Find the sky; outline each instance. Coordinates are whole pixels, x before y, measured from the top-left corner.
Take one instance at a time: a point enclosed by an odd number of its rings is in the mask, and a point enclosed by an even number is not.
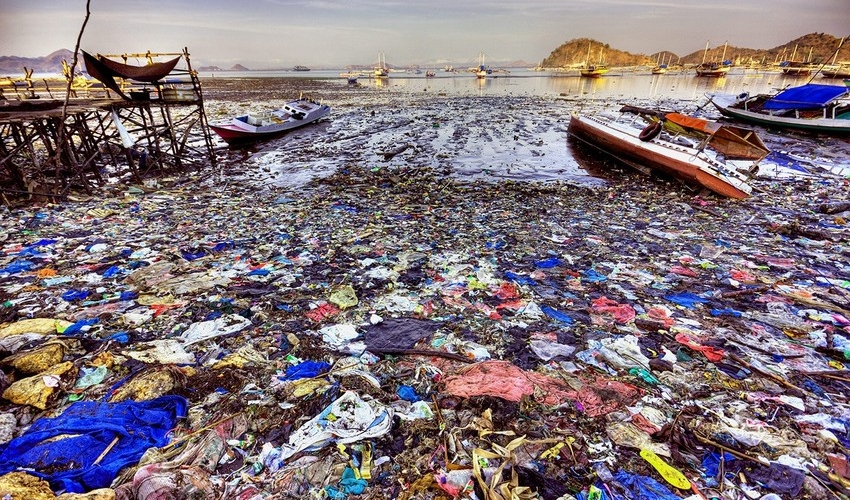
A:
[[[374,0],[91,0],[89,17],[79,47],[91,53],[180,52],[187,47],[194,67],[215,65],[226,69],[240,63],[250,69],[279,69],[301,64],[312,68],[341,68],[347,65],[375,65],[382,51],[388,64],[395,66],[441,67],[447,63],[476,65],[482,53],[488,65],[516,61],[538,63],[566,40],[588,37],[624,51],[649,54],[668,49],[680,56],[728,42],[739,47],[769,49],[808,33],[823,32],[839,37],[850,35],[850,0]],[[0,56],[41,57],[61,48],[74,49],[85,16],[86,0],[0,0]]]

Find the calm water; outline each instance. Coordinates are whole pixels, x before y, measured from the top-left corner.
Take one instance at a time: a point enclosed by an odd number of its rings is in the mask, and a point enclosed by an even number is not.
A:
[[[432,92],[450,95],[543,95],[583,96],[600,99],[617,98],[699,100],[707,93],[762,93],[807,83],[811,77],[786,76],[780,72],[762,72],[741,69],[721,78],[696,77],[693,72],[671,72],[661,75],[652,75],[648,69],[628,70],[613,70],[601,78],[582,78],[576,71],[565,73],[544,71],[538,72],[523,68],[514,68],[481,80],[467,72],[448,73],[437,69],[435,77],[426,78],[424,74],[396,72],[386,79],[374,79],[364,76],[358,77],[358,85],[368,88],[400,92]],[[339,70],[314,70],[308,72],[268,71],[201,73],[201,77],[242,78],[293,78],[329,80],[343,86],[349,85]],[[817,76],[814,82],[841,85],[841,80],[827,79]]]

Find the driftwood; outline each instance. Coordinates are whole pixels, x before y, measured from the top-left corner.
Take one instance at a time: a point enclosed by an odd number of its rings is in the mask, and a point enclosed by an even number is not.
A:
[[[452,360],[468,363],[473,363],[474,360],[458,354],[435,350],[421,349],[380,348],[367,349],[368,351],[377,355],[399,355],[422,356],[428,356],[441,357]]]
[[[757,293],[769,290],[772,287],[764,285],[765,286],[759,286],[721,293],[721,297],[726,298],[749,294],[753,293]]]
[[[621,113],[629,113],[641,115],[645,115],[654,116],[662,120],[669,112],[660,110],[645,108],[629,105],[624,105],[620,110]]]
[[[842,201],[838,202],[833,202],[821,204],[818,209],[820,213],[827,214],[833,214],[842,212],[850,210],[850,201]]]
[[[807,392],[801,388],[791,383],[779,376],[756,367],[732,353],[727,352],[726,355],[730,359],[743,366],[751,371],[770,379],[779,384],[792,391],[793,395],[803,395]]]
[[[412,146],[410,144],[406,144],[396,148],[392,150],[378,153],[383,156],[385,161],[391,160],[395,156],[403,152]]]

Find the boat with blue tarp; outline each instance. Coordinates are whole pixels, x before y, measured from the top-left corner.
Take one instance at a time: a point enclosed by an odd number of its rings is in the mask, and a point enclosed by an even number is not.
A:
[[[844,86],[817,84],[811,83],[786,89],[774,95],[761,94],[754,96],[744,93],[734,96],[724,94],[708,95],[709,100],[724,116],[760,125],[800,130],[838,134],[850,133],[850,88]]]

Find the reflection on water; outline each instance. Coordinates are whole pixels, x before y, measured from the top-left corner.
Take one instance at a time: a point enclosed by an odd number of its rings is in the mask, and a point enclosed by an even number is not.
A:
[[[692,72],[669,71],[665,74],[653,75],[649,68],[625,71],[613,70],[600,78],[582,78],[577,73],[537,72],[522,68],[480,79],[471,73],[450,73],[438,71],[434,77],[425,78],[424,74],[404,73],[391,73],[389,78],[381,79],[362,77],[359,81],[361,86],[401,92],[434,92],[457,96],[472,95],[534,95],[541,96],[550,95],[597,100],[615,98],[699,100],[707,93],[767,93],[791,86],[802,85],[808,81],[807,77],[787,75],[780,72],[766,72],[736,68],[725,77],[716,78],[698,77]],[[215,76],[230,78],[251,78],[282,77],[320,79],[339,82],[340,86],[347,86],[347,79],[340,77],[338,71],[311,71],[309,75],[282,71],[224,72]],[[831,79],[821,83],[836,84]]]
[[[460,73],[442,74],[427,79],[418,75],[406,74],[391,74],[390,78],[382,80],[367,79],[361,81],[363,85],[403,92],[433,92],[456,96],[471,95],[485,96],[516,95],[557,96],[589,100],[622,99],[672,99],[692,101],[703,99],[705,94],[716,93],[773,93],[780,89],[806,83],[806,79],[782,74],[781,72],[755,72],[751,70],[740,70],[719,78],[696,77],[692,72],[671,72],[654,76],[649,70],[617,73],[613,71],[600,78],[585,78],[575,74],[537,72],[520,69],[507,74],[480,79],[473,74]]]

